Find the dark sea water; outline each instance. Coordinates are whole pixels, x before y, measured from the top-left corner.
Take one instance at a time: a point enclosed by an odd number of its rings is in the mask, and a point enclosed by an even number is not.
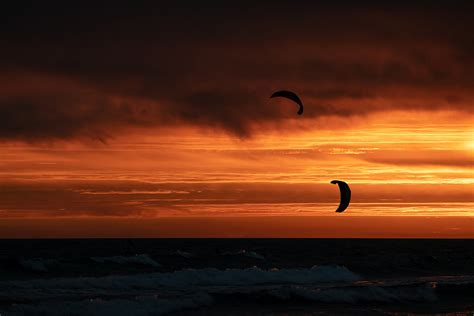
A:
[[[75,239],[57,240],[0,240],[0,315],[7,315],[336,315],[408,315],[413,314],[474,315],[474,240],[408,239]]]

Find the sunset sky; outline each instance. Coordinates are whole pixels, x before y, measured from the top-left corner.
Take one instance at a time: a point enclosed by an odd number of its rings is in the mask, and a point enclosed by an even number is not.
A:
[[[397,237],[474,238],[474,3],[470,1],[419,1],[359,2],[336,1],[331,4],[287,1],[188,4],[178,1],[140,5],[60,6],[41,4],[5,7],[1,14],[0,66],[0,237]],[[344,214],[335,213],[339,200],[339,189],[329,182],[334,179],[347,181],[352,187],[352,204]],[[306,106],[303,116],[296,115],[297,106],[288,100],[268,98],[274,91],[284,89],[298,92]]]

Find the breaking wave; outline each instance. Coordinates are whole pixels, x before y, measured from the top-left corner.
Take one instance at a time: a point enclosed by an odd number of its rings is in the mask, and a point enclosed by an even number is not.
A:
[[[59,261],[54,259],[32,258],[28,259],[19,259],[18,264],[25,270],[35,272],[47,272],[52,268],[59,266]]]
[[[161,266],[161,265],[145,254],[138,254],[140,255],[128,256],[122,256],[100,257],[91,257],[91,260],[97,263],[111,263],[124,265],[129,264],[138,264],[155,267],[157,268]]]
[[[112,315],[116,316],[127,315],[147,316],[152,315],[162,315],[182,310],[195,308],[213,304],[213,297],[204,293],[200,293],[176,299],[160,299],[156,297],[138,297],[134,299],[114,299],[110,300],[96,299],[92,299],[74,302],[43,302],[37,305],[19,304],[15,305],[8,311],[8,315],[46,315],[53,316],[66,315],[71,316],[88,315],[93,316],[98,315],[102,316],[107,315]]]
[[[88,289],[105,289],[116,290],[139,289],[154,289],[162,287],[176,287],[222,285],[248,285],[271,284],[312,284],[334,282],[354,282],[361,278],[343,266],[316,266],[310,269],[275,269],[265,270],[255,267],[247,269],[235,269],[219,270],[214,268],[198,269],[189,269],[166,273],[155,273],[123,276],[89,277],[45,279],[40,279],[25,281],[8,281],[0,282],[0,293],[7,289],[11,291],[17,289]]]
[[[248,298],[250,302],[261,301],[285,304],[289,301],[340,304],[388,303],[397,304],[410,304],[416,302],[431,302],[437,300],[438,287],[455,290],[459,287],[471,286],[474,281],[473,276],[434,277],[376,280],[362,280],[361,277],[342,266],[316,266],[309,269],[274,269],[266,270],[258,268],[220,270],[213,268],[180,270],[174,272],[102,277],[79,277],[6,281],[0,282],[0,298],[13,304],[8,307],[0,308],[0,312],[9,315],[161,315],[182,310],[208,306],[224,297],[244,299]]]
[[[362,302],[393,303],[415,302],[424,301],[436,301],[435,291],[430,284],[421,284],[414,286],[389,287],[375,286],[361,286],[340,288],[320,289],[310,289],[302,287],[288,287],[269,290],[267,294],[271,297],[281,300],[302,299],[315,302],[332,303],[345,303],[354,304]]]
[[[234,255],[243,256],[255,259],[261,260],[265,260],[265,257],[262,255],[256,252],[252,251],[248,251],[244,249],[242,249],[242,250],[230,252],[224,252],[223,255]]]

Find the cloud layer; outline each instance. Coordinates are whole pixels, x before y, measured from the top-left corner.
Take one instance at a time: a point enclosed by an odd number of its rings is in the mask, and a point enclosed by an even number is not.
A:
[[[263,123],[278,124],[295,117],[296,107],[290,103],[267,99],[272,92],[279,89],[290,89],[299,93],[306,105],[304,120],[332,116],[356,116],[390,110],[445,110],[472,113],[474,74],[474,46],[470,32],[474,27],[472,2],[454,1],[415,5],[403,2],[380,4],[366,2],[357,6],[342,1],[334,5],[278,3],[254,5],[243,3],[225,8],[211,3],[183,6],[178,3],[166,6],[149,4],[138,6],[69,7],[47,6],[9,9],[3,20],[0,83],[0,139],[29,141],[90,137],[102,140],[129,127],[146,127],[192,125],[220,129],[240,137],[247,137]]]

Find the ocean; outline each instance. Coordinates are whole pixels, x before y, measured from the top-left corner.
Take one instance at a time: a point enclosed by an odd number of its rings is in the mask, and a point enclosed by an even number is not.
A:
[[[474,239],[211,239],[36,239],[0,240],[0,315],[240,315],[474,315]]]

